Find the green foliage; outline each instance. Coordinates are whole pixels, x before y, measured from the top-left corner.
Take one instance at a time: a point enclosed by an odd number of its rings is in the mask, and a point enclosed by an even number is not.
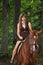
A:
[[[28,20],[32,23],[32,28],[34,29],[38,29],[38,31],[41,27],[40,22],[40,17],[41,5],[40,7],[41,1],[39,0],[21,0],[21,12],[27,12],[28,16]]]
[[[12,0],[10,0],[10,21],[9,21],[9,26],[8,26],[8,54],[11,55],[11,52],[10,52],[11,51],[12,45],[11,44],[13,44],[13,19],[15,18],[13,16],[14,16],[14,2]],[[9,50],[10,49],[10,51]],[[10,52],[10,53],[9,52]]]
[[[28,18],[28,22],[29,20],[32,24],[32,28],[34,29],[38,29],[39,30],[41,28],[40,23],[40,17],[41,5],[40,7],[41,1],[39,0],[21,0],[21,7],[20,11],[23,12],[27,12]],[[13,26],[14,14],[14,1],[13,0],[9,0],[10,2],[10,20],[8,26],[8,51],[7,51],[9,56],[11,56],[11,55],[13,48]],[[2,18],[2,0],[0,0],[0,47],[1,49],[2,36],[2,21],[3,23]],[[15,44],[15,43],[14,42],[14,44]]]
[[[2,36],[2,1],[0,1],[0,48],[1,48]]]

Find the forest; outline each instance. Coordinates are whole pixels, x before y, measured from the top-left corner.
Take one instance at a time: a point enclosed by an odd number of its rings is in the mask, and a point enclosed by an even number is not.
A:
[[[16,28],[18,21],[18,20],[20,13],[24,12],[27,13],[28,17],[28,21],[31,22],[33,31],[34,29],[38,30],[43,29],[43,0],[0,0],[0,58],[4,57],[2,56],[7,56],[7,54],[10,59],[11,57],[12,52],[17,40],[16,32]],[[37,61],[37,65],[43,65],[43,32],[42,32],[39,37],[38,43],[39,45],[39,49],[40,47]]]

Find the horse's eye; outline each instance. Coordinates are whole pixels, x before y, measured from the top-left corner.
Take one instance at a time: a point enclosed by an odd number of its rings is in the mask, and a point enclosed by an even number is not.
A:
[[[33,37],[36,38],[36,36]]]

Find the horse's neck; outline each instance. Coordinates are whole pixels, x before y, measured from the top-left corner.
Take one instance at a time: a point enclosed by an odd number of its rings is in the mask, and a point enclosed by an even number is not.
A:
[[[29,37],[30,36],[26,37],[25,41],[25,45],[27,45],[28,47],[29,43]]]

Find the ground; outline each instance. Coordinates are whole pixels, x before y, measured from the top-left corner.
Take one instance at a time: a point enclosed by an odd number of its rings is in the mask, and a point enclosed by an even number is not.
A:
[[[16,65],[13,63],[14,64],[10,64],[10,60],[9,57],[1,57],[0,60],[0,65]]]

